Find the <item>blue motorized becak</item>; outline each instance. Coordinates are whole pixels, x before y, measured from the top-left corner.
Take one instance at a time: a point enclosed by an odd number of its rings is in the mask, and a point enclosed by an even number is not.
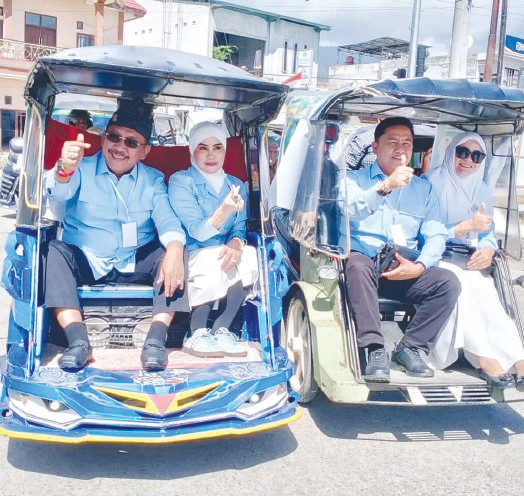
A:
[[[259,169],[267,169],[267,122],[276,115],[286,95],[287,87],[255,78],[240,69],[212,59],[157,48],[115,46],[74,49],[38,59],[26,85],[25,96],[28,104],[15,230],[8,235],[1,283],[12,299],[5,357],[1,365],[0,434],[13,438],[67,443],[114,442],[166,443],[230,435],[239,436],[283,426],[299,418],[298,394],[292,387],[293,363],[278,342],[277,333],[282,314],[282,298],[289,287],[282,249],[268,228],[266,209],[260,200]],[[65,163],[60,164],[62,148],[82,134],[88,156],[98,153],[105,140],[131,149],[152,145],[143,163],[162,172],[166,179],[190,166],[190,150],[183,139],[164,147],[157,139],[144,144],[97,129],[81,130],[54,117],[55,102],[64,94],[113,100],[115,106],[137,100],[169,116],[182,116],[195,123],[203,107],[228,131],[224,170],[247,191],[246,242],[255,255],[257,279],[229,328],[239,339],[245,352],[231,356],[204,357],[185,352],[183,345],[190,323],[189,312],[177,312],[167,331],[167,365],[154,370],[144,365],[140,355],[153,321],[154,286],[107,281],[79,286],[77,292],[93,358],[84,366],[69,369],[59,361],[70,342],[55,314],[46,307],[46,292],[60,276],[48,266],[49,246],[61,240],[71,226],[64,226],[64,205],[50,197],[45,178],[51,173],[68,178]],[[211,319],[222,312],[224,303],[221,299],[212,310]],[[188,129],[170,129],[177,136],[185,136]],[[87,192],[87,211],[90,215],[90,203]]]

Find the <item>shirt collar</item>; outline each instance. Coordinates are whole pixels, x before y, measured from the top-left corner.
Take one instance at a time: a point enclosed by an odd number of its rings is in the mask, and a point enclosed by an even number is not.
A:
[[[379,163],[375,160],[373,164],[370,169],[370,177],[373,178],[378,177],[382,179],[386,179],[386,176],[378,164]]]
[[[101,150],[97,153],[99,154],[97,161],[96,175],[109,174],[113,174],[109,169],[106,161]],[[137,162],[130,172],[126,173],[122,177],[126,176],[130,177],[134,181],[136,181],[138,174],[138,164],[141,162]]]

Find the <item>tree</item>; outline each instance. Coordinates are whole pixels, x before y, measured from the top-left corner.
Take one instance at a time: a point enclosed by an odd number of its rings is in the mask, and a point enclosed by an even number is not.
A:
[[[231,59],[231,55],[237,51],[238,51],[238,47],[234,45],[222,45],[213,47],[213,58],[223,61],[228,61]]]

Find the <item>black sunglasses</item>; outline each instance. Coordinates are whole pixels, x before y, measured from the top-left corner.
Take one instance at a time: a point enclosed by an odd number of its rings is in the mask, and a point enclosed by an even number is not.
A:
[[[136,139],[128,137],[123,137],[116,133],[112,132],[105,132],[104,134],[109,141],[116,144],[122,141],[126,147],[131,149],[135,149],[140,146],[145,146],[145,143],[139,143]]]
[[[456,147],[455,154],[457,158],[462,159],[467,159],[471,154],[471,159],[474,163],[478,164],[482,162],[486,158],[486,154],[484,152],[477,150],[472,151],[464,146],[460,145]]]

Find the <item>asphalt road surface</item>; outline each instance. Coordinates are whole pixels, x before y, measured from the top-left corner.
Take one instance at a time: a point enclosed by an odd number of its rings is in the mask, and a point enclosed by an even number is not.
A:
[[[324,396],[319,395],[303,411],[303,418],[288,427],[248,437],[159,446],[125,445],[93,445],[69,446],[0,439],[0,496],[44,494],[65,496],[110,494],[115,495],[305,495],[472,495],[521,496],[524,492],[524,404],[448,408],[358,407],[330,403]],[[3,354],[9,304],[7,294],[0,289],[0,347]],[[8,210],[0,209],[0,247],[13,223],[14,216]],[[523,274],[524,264],[515,264],[515,276]],[[524,302],[524,290],[519,290],[519,298]]]

